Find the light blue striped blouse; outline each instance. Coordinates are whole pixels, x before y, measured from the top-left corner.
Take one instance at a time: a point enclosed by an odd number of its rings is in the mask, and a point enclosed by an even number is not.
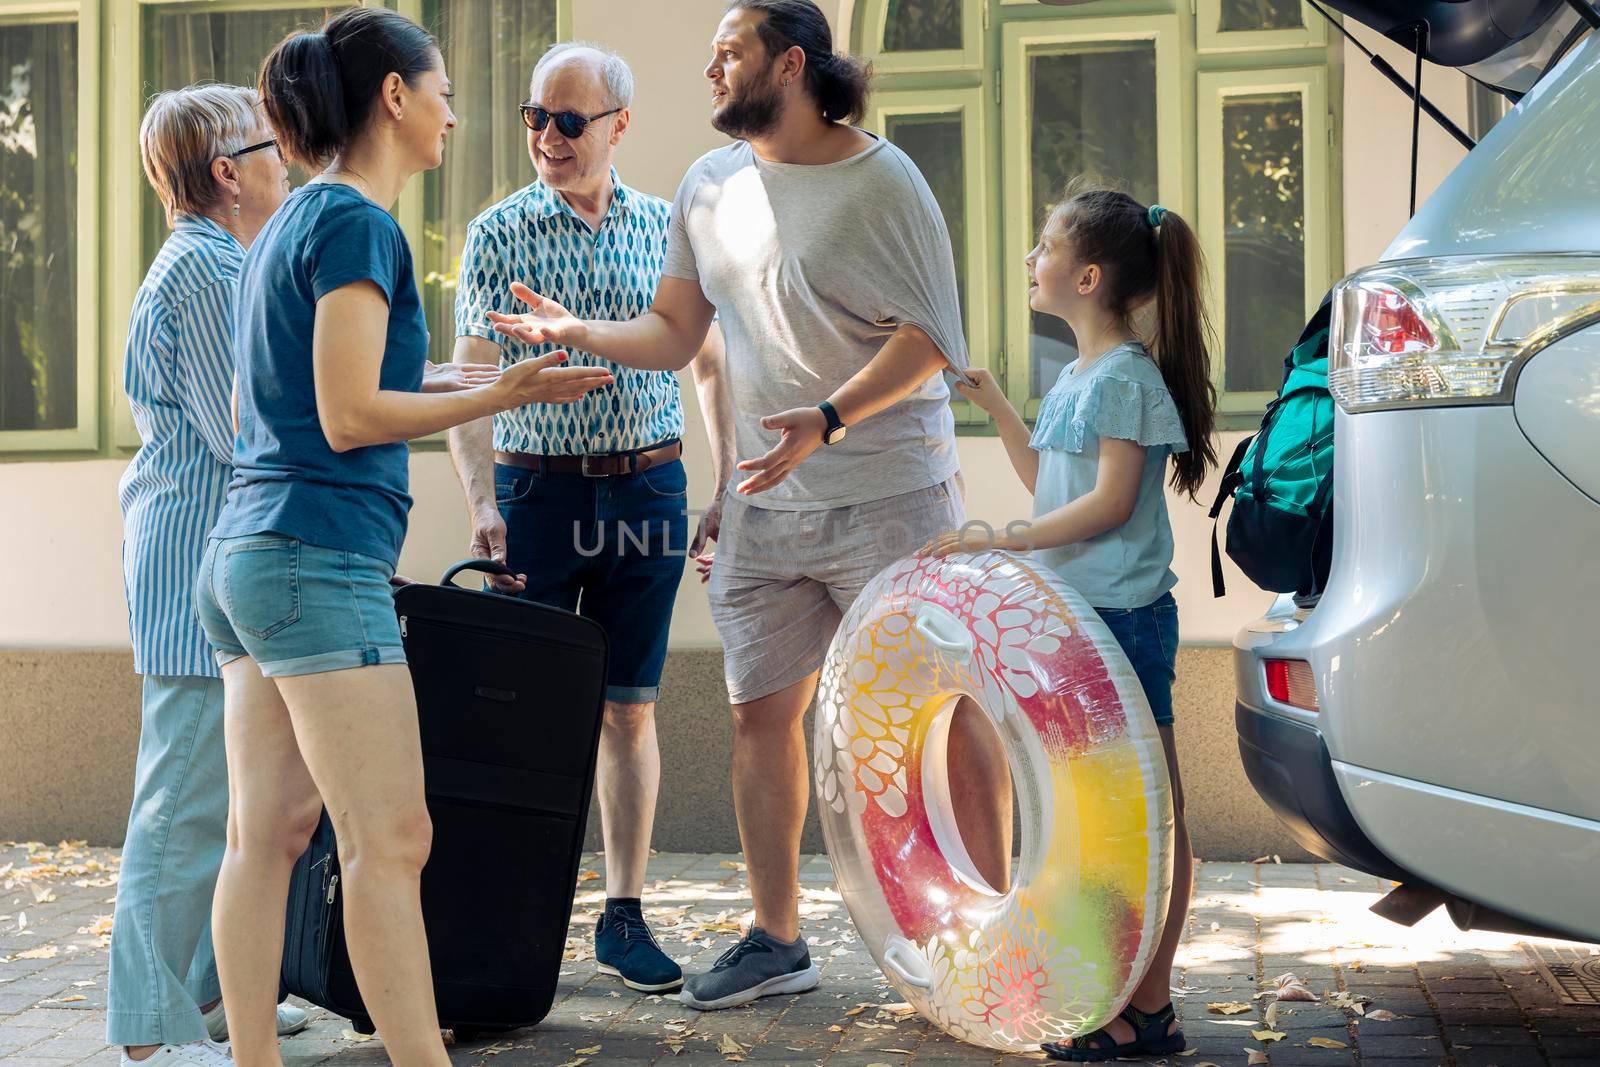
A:
[[[130,321],[124,371],[125,388],[142,443],[121,480],[119,496],[124,519],[123,566],[136,671],[141,674],[217,677],[219,673],[193,607],[192,588],[208,535],[222,507],[231,473],[234,444],[231,415],[234,303],[245,249],[224,228],[206,218],[180,216],[136,294]]]

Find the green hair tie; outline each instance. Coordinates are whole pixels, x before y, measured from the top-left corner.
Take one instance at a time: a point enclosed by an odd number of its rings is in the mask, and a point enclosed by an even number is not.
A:
[[[1154,204],[1148,210],[1146,216],[1147,223],[1153,229],[1158,228],[1161,224],[1162,220],[1167,213],[1167,209],[1158,204]]]

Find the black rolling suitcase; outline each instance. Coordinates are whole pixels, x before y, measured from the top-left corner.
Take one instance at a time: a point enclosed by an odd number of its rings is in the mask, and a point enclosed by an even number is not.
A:
[[[472,559],[451,567],[439,584],[397,587],[394,597],[418,703],[427,803],[433,826],[433,849],[422,876],[421,895],[440,1025],[464,1036],[531,1026],[544,1018],[553,1001],[568,928],[602,721],[608,648],[600,626],[571,612],[450,584],[463,569],[506,572],[496,563]],[[284,990],[350,1019],[358,1031],[371,1032],[372,1024],[357,987],[344,942],[339,863],[332,826],[325,813],[310,846],[295,866],[289,891],[282,976]]]

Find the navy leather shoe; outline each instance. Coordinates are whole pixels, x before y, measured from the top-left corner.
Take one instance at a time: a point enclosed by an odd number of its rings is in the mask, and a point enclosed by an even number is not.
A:
[[[661,948],[643,917],[640,903],[636,900],[609,900],[597,924],[595,939],[595,956],[599,972],[620,977],[625,985],[641,992],[656,993],[678,989],[683,983],[682,969]]]

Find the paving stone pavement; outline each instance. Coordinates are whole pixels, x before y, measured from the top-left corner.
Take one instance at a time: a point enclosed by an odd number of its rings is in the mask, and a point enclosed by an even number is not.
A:
[[[1274,1067],[1597,1067],[1600,1063],[1600,1009],[1564,1006],[1538,975],[1515,937],[1457,930],[1440,913],[1409,929],[1382,921],[1365,910],[1387,886],[1375,878],[1332,865],[1201,863],[1174,993],[1191,1052],[1165,1061],[1166,1067],[1246,1064],[1249,1050],[1262,1050]],[[453,1063],[482,1067],[730,1063],[717,1046],[737,1041],[744,1062],[849,1067],[910,1064],[995,1065],[1042,1059],[1042,1054],[1001,1056],[957,1042],[920,1019],[881,1007],[899,1002],[854,933],[825,856],[806,856],[801,875],[804,928],[825,981],[815,993],[764,1000],[751,1008],[700,1015],[671,999],[635,994],[594,970],[592,924],[602,900],[594,856],[585,856],[557,1005],[538,1028],[449,1047]],[[0,845],[0,1059],[9,1067],[116,1066],[119,1052],[105,1047],[106,968],[117,854],[101,848]],[[650,861],[646,910],[666,947],[692,972],[707,967],[733,940],[751,901],[737,855],[659,854]],[[345,1021],[317,1009],[311,1029],[282,1043],[285,1066],[386,1064],[381,1039],[358,1040]],[[1277,1004],[1273,1019],[1279,1039],[1253,1037],[1265,1029],[1277,975],[1295,973],[1320,1001]],[[1209,1005],[1246,1004],[1244,1012],[1227,1016]],[[494,877],[493,857],[485,857],[484,877]]]

